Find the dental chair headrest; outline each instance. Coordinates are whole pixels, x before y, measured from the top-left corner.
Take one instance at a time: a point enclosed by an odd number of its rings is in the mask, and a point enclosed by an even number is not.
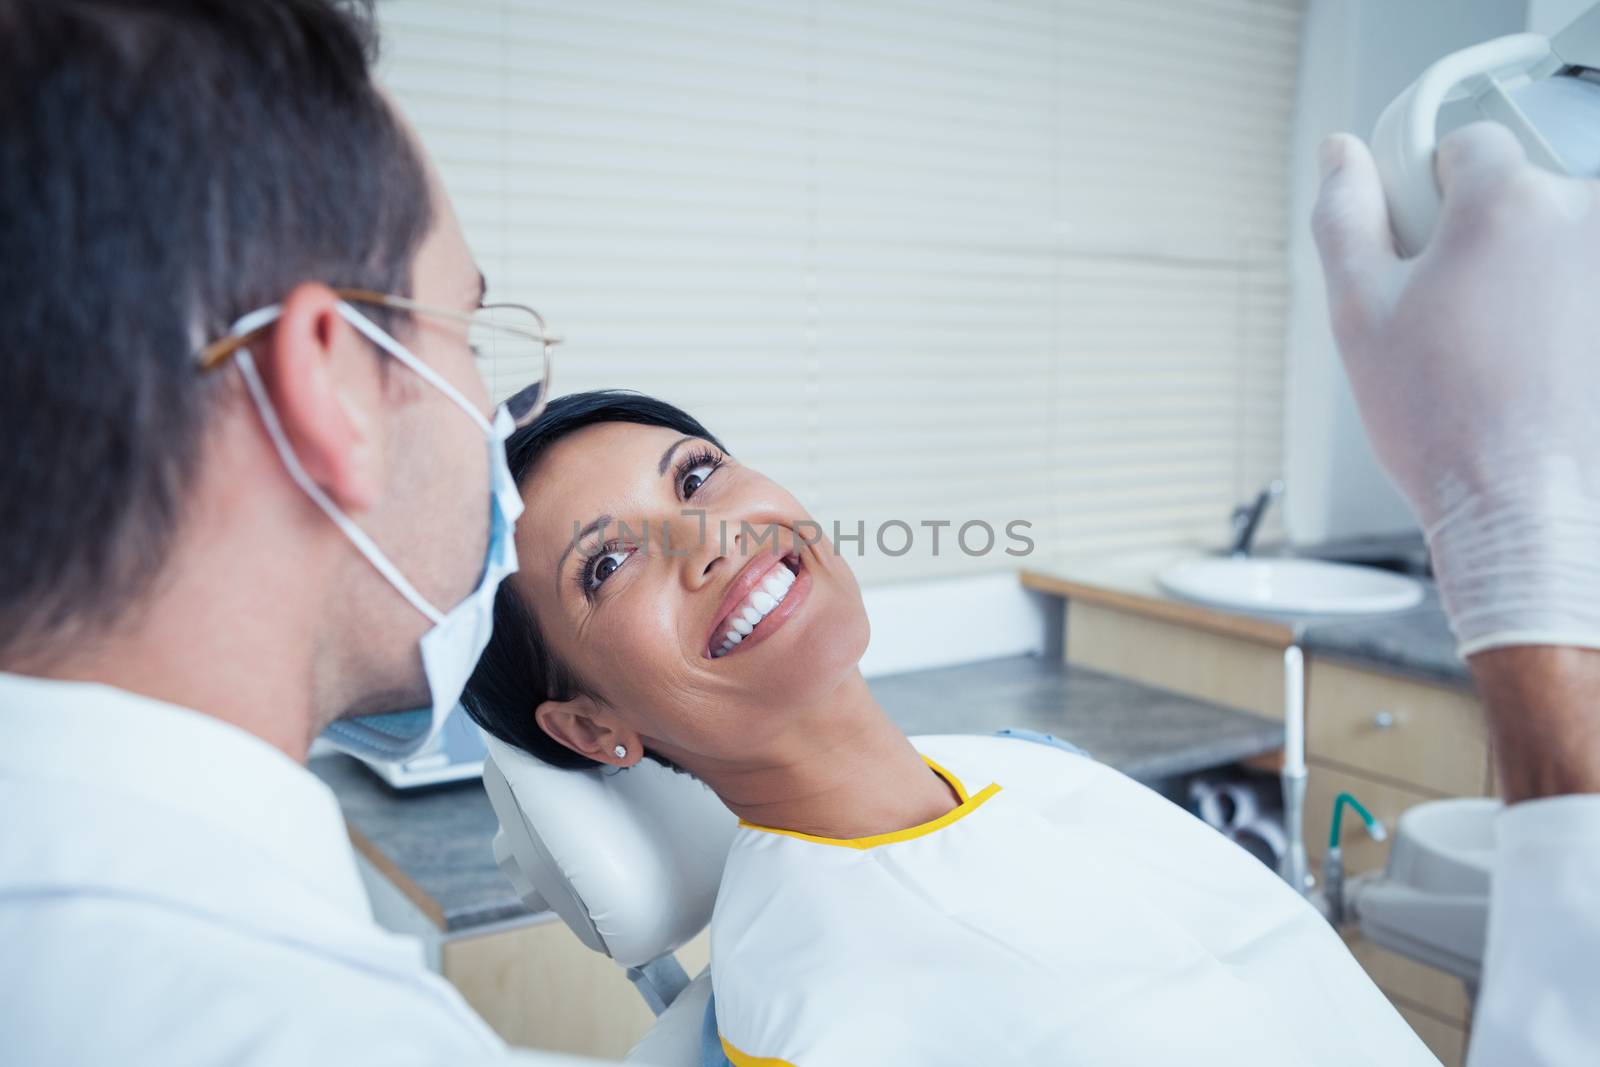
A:
[[[708,924],[737,820],[710,789],[694,777],[647,760],[625,770],[571,770],[554,768],[486,733],[484,782],[501,827],[494,839],[495,858],[529,907],[553,909],[586,945],[628,967],[637,967],[677,949]]]

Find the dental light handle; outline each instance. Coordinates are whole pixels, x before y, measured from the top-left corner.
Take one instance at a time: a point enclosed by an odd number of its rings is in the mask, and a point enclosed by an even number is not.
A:
[[[1443,112],[1451,105],[1455,125],[1484,118],[1504,125],[1520,140],[1531,162],[1560,174],[1587,177],[1600,176],[1600,8],[1597,4],[1554,39],[1530,33],[1502,37],[1456,52],[1436,62],[1384,110],[1375,127],[1371,145],[1388,201],[1396,240],[1402,254],[1415,255],[1425,247],[1436,225],[1442,202],[1433,166]]]

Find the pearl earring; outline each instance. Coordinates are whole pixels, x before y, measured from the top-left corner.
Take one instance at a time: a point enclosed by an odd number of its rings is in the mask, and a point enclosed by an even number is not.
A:
[[[627,754],[627,749],[621,744],[615,746],[614,753],[617,758],[625,758]]]

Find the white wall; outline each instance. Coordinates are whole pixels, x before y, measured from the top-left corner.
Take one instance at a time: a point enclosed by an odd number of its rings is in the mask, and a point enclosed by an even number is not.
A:
[[[1018,654],[1057,654],[1063,610],[1061,599],[1024,589],[1014,574],[994,574],[951,579],[863,587],[863,597],[872,629],[871,643],[860,665],[864,675],[870,677],[962,664]]]
[[[1528,0],[1527,27],[1530,31],[1552,36],[1576,19],[1581,14],[1594,5],[1595,0]]]
[[[1308,223],[1318,184],[1317,147],[1324,134],[1345,129],[1367,137],[1383,107],[1433,60],[1469,44],[1527,28],[1530,13],[1528,0],[1310,0],[1302,47],[1302,66],[1292,143],[1290,267],[1291,275],[1285,415],[1285,524],[1292,542],[1303,545],[1354,537],[1399,534],[1416,529],[1411,516],[1372,456],[1329,331],[1322,278]],[[1556,29],[1588,5],[1589,0],[1533,0],[1535,29]]]

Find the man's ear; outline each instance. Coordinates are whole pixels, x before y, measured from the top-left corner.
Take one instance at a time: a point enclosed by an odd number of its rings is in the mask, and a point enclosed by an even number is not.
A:
[[[580,695],[564,701],[546,700],[535,709],[536,722],[544,732],[569,749],[592,760],[625,768],[636,764],[643,755],[642,744],[637,734],[626,727],[611,722],[590,697]],[[618,757],[616,750],[620,745],[625,754]]]
[[[383,359],[338,312],[339,297],[324,284],[304,283],[294,288],[283,301],[281,315],[256,350],[257,365],[274,409],[294,451],[310,478],[343,510],[357,513],[374,505],[382,482],[382,452],[379,421],[382,399],[379,360]]]

